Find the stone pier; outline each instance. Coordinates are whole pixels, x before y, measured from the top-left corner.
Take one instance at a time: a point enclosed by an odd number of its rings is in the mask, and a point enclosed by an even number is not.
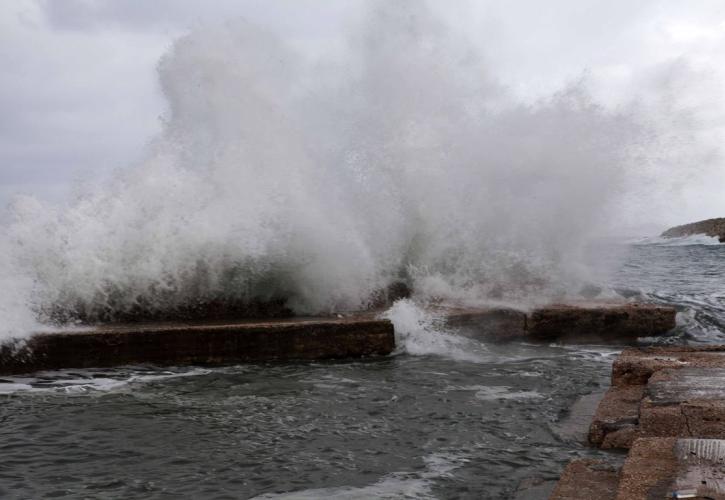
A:
[[[269,361],[338,359],[388,355],[395,349],[395,337],[392,322],[380,317],[380,311],[340,314],[333,317],[272,319],[217,322],[159,323],[115,325],[104,325],[69,331],[44,332],[31,336],[25,343],[0,346],[0,375],[16,374],[55,369],[105,367],[133,364],[176,365],[189,364],[216,364]],[[488,341],[528,340],[547,342],[587,343],[592,342],[635,342],[637,338],[663,334],[675,327],[675,310],[667,307],[640,304],[583,303],[572,305],[553,305],[525,311],[508,308],[477,308],[438,307],[431,309],[448,328],[455,328],[462,334]]]
[[[57,369],[103,367],[138,364],[172,365],[199,364],[203,365],[247,362],[297,360],[315,360],[387,355],[395,349],[394,329],[390,321],[376,318],[372,315],[359,315],[345,318],[301,318],[273,320],[193,324],[178,324],[172,323],[111,326],[68,332],[51,332],[34,335],[24,345],[6,345],[0,348],[0,374],[14,374]]]
[[[573,461],[567,466],[549,500],[622,500],[693,499],[725,500],[725,441],[716,439],[671,438],[640,438],[635,441],[621,469],[617,469],[603,461],[582,459]]]
[[[725,346],[699,348],[689,347],[667,347],[625,350],[613,364],[612,373],[612,386],[601,401],[590,428],[589,439],[593,445],[603,448],[628,448],[637,437],[693,437],[725,439]]]
[[[651,304],[608,302],[583,302],[570,304],[555,304],[533,308],[530,312],[508,308],[474,309],[445,308],[441,310],[449,326],[458,327],[470,331],[471,336],[493,341],[524,339],[531,341],[573,343],[618,343],[633,344],[638,338],[662,335],[676,327],[676,313],[675,308]]]
[[[601,461],[577,460],[570,463],[562,474],[550,500],[571,500],[579,498],[610,500],[646,500],[658,498],[693,498],[725,500],[725,346],[704,347],[658,347],[624,350],[612,366],[612,385],[601,401],[591,423],[588,439],[592,445],[604,448],[622,448],[630,450],[621,471]]]

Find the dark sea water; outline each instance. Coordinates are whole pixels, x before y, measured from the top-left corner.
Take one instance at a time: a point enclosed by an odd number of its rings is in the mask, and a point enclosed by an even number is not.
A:
[[[608,386],[609,371],[618,347],[538,345],[515,343],[497,345],[463,340],[434,344],[422,354],[399,354],[381,359],[347,362],[269,364],[206,368],[191,367],[171,369],[147,367],[57,372],[0,380],[0,498],[21,499],[54,498],[132,499],[177,498],[229,499],[252,498],[487,498],[545,499],[564,465],[575,456],[602,456],[617,462],[622,457],[590,449],[583,443],[581,431],[589,422],[576,416]],[[677,306],[679,326],[667,342],[722,342],[725,335],[725,245],[683,244],[633,245],[613,284],[626,294]]]
[[[725,343],[725,244],[717,244],[714,238],[699,238],[695,237],[668,243],[636,245],[629,247],[626,261],[616,278],[616,283],[623,288],[641,292],[645,299],[675,306],[679,312],[675,341],[686,341],[690,343]],[[693,244],[700,240],[709,241],[708,244]]]

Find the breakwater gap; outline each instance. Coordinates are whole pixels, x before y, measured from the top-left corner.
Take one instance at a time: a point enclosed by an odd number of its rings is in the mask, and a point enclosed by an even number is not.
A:
[[[40,332],[24,341],[4,344],[0,348],[0,376],[70,368],[96,368],[140,364],[152,364],[162,366],[199,364],[212,365],[251,362],[339,359],[384,356],[396,350],[396,333],[393,323],[379,312],[370,311],[323,317],[299,317],[278,319],[175,323],[146,323],[98,326],[66,331]],[[435,307],[430,312],[448,328],[453,328],[462,335],[493,341],[520,340],[573,343],[605,342],[632,343],[638,338],[663,335],[675,327],[675,309],[652,304],[616,303],[582,303],[578,304],[556,304],[525,311],[507,308],[479,308]]]

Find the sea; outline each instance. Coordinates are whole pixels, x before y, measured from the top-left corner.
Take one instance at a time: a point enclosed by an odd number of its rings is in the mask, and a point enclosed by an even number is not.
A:
[[[527,499],[546,499],[567,462],[578,457],[597,457],[617,463],[623,455],[589,448],[584,438],[592,409],[609,384],[610,365],[623,346],[538,344],[526,342],[491,343],[461,336],[454,330],[439,333],[423,329],[410,333],[396,353],[382,358],[338,361],[249,364],[213,368],[132,366],[111,369],[55,371],[0,379],[0,499],[66,498],[71,499]],[[678,327],[663,338],[639,339],[639,344],[709,344],[725,342],[725,246],[703,236],[674,240],[643,240],[627,243],[624,258],[610,285],[624,297],[676,306]]]

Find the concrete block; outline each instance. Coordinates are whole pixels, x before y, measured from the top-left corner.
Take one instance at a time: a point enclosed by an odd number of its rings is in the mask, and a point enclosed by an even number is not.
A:
[[[535,339],[582,343],[608,341],[633,341],[640,337],[656,336],[667,332],[676,326],[675,320],[676,312],[673,308],[649,304],[586,303],[571,305],[553,305],[533,310],[527,317],[527,331],[529,336]]]
[[[619,474],[617,468],[604,461],[587,459],[580,459],[571,461],[564,470],[557,485],[548,500],[613,500],[616,496],[619,483]]]
[[[639,408],[644,392],[644,386],[627,386],[625,387],[613,387],[609,389],[599,404],[590,425],[588,438],[590,443],[601,448],[628,448],[637,436],[637,428],[639,420]]]
[[[0,347],[0,374],[15,374],[55,369],[101,367],[135,364],[178,365],[189,364],[215,364],[280,360],[311,360],[383,355],[389,354],[395,347],[393,326],[389,321],[363,315],[346,318],[300,318],[276,320],[189,324],[170,323],[105,326],[84,331],[45,333],[33,336],[21,347],[7,345]]]
[[[643,438],[635,441],[622,468],[616,500],[646,500],[664,498],[696,498],[718,500],[725,500],[725,441],[709,439]]]
[[[700,367],[707,368],[725,368],[725,346],[692,347],[679,346],[673,347],[634,348],[624,350],[614,362],[612,370],[612,386],[635,385],[641,385],[646,384],[652,374],[660,370],[668,368]]]

